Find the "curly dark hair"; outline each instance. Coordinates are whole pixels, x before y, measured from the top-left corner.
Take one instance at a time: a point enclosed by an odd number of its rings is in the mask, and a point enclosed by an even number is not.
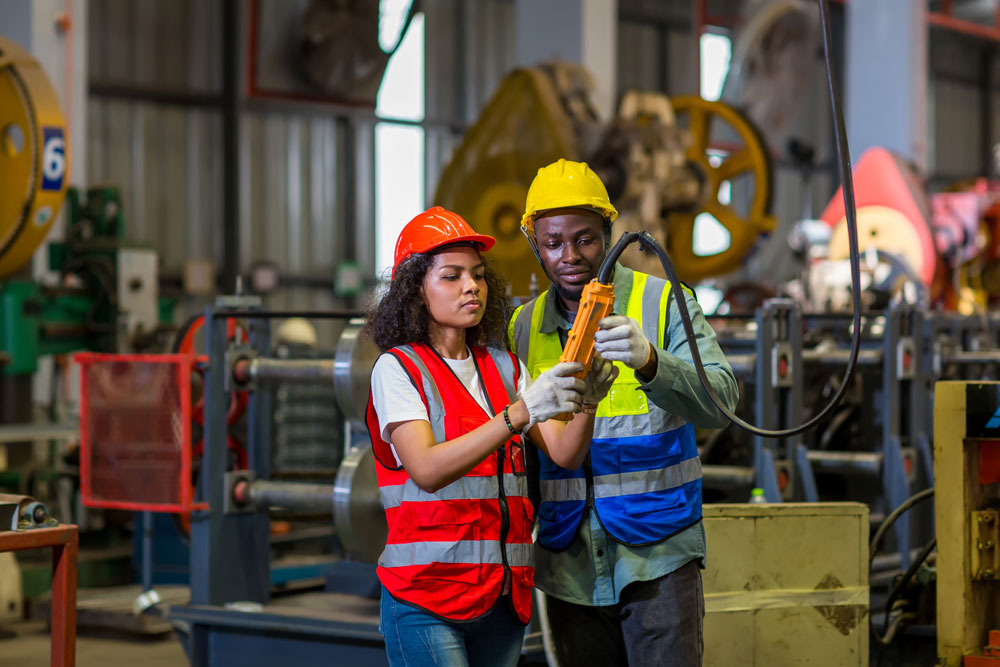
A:
[[[382,351],[401,345],[415,343],[430,343],[428,327],[430,315],[419,293],[425,277],[434,262],[435,253],[421,253],[413,255],[397,269],[396,274],[386,291],[367,314],[365,331]],[[507,348],[506,334],[508,319],[511,311],[507,291],[508,281],[493,268],[489,260],[483,256],[485,267],[484,276],[487,288],[487,296],[483,317],[479,324],[466,330],[466,341],[469,346],[485,346]]]

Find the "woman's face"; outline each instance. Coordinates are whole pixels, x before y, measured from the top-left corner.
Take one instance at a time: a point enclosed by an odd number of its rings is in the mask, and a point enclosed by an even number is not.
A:
[[[470,247],[458,247],[435,255],[434,262],[424,277],[422,295],[432,321],[441,326],[456,328],[468,328],[478,325],[484,316],[487,293],[484,263],[477,250]]]

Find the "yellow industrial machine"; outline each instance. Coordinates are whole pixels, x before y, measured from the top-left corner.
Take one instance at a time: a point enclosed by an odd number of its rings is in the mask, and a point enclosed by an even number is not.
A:
[[[62,203],[66,191],[69,151],[66,139],[66,126],[56,93],[37,60],[10,40],[0,37],[0,173],[3,177],[0,181],[0,278],[10,275],[27,263],[48,232]]]
[[[623,96],[616,117],[608,123],[600,121],[590,97],[590,75],[581,67],[561,62],[510,72],[443,170],[433,202],[462,214],[478,231],[495,236],[499,241],[490,254],[501,272],[510,278],[515,296],[528,295],[533,272],[543,286],[545,280],[518,228],[529,184],[539,168],[560,158],[586,161],[601,176],[620,215],[613,235],[646,229],[668,250],[682,279],[693,281],[734,270],[754,246],[759,235],[773,229],[775,222],[770,213],[772,182],[770,157],[762,140],[749,121],[733,107],[691,96],[671,100],[660,94],[632,91]],[[709,254],[695,246],[695,225],[700,213],[710,214],[729,234],[729,246]],[[657,259],[634,247],[625,253],[622,263],[655,275],[664,275]]]
[[[936,382],[934,396],[934,429],[935,521],[937,537],[937,631],[938,656],[943,667],[984,667],[1000,664],[1000,647],[992,640],[1000,629],[1000,382]]]

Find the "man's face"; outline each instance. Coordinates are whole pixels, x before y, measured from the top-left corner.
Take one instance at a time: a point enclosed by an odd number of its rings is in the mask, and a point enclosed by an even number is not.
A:
[[[537,219],[534,224],[535,240],[544,270],[558,294],[564,301],[574,303],[580,300],[584,286],[595,277],[606,252],[604,234],[604,220],[597,212],[576,208],[565,208],[552,211]]]

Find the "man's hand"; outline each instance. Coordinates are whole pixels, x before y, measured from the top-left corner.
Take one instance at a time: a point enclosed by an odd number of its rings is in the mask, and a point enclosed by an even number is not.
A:
[[[564,413],[575,413],[580,411],[585,383],[572,375],[583,371],[583,365],[578,362],[563,362],[540,374],[522,394],[521,399],[528,411],[529,422],[526,428]]]
[[[602,319],[599,323],[599,328],[594,337],[595,341],[594,348],[606,361],[620,361],[633,370],[643,369],[649,362],[653,353],[651,344],[642,332],[640,324],[634,319],[619,315],[614,315]]]
[[[600,357],[595,355],[591,371],[584,377],[585,388],[583,394],[583,405],[596,405],[607,395],[618,374],[618,368],[612,362],[604,360]]]

